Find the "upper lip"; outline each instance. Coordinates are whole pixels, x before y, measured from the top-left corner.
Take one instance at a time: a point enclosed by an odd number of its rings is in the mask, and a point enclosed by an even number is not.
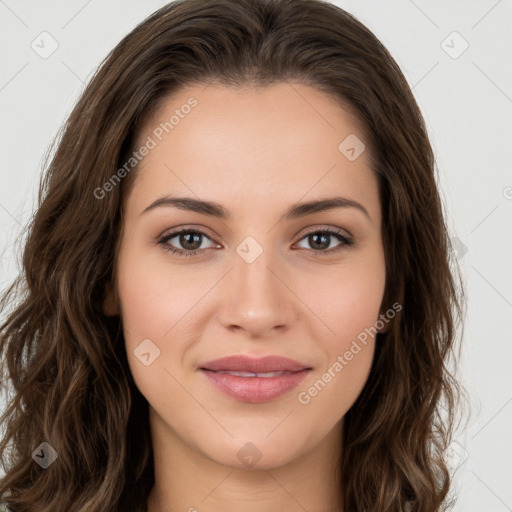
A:
[[[242,371],[256,373],[261,373],[283,371],[297,372],[306,369],[312,368],[295,360],[279,356],[251,357],[244,355],[233,355],[210,361],[201,365],[199,368],[214,371]]]

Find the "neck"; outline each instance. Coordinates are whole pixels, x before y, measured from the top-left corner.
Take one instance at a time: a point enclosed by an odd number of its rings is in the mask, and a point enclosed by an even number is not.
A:
[[[339,470],[339,455],[341,451],[341,422],[332,429],[319,445],[309,452],[283,466],[260,470],[234,468],[219,464],[182,442],[155,411],[150,406],[150,419],[154,458],[155,484],[149,496],[147,512],[217,512],[221,510],[243,510],[247,512],[279,512],[283,510],[290,512],[342,512],[342,497]]]

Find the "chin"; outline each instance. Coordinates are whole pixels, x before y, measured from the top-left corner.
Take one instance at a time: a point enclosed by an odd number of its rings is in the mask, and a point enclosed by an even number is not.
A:
[[[295,436],[286,435],[286,442],[283,442],[283,436],[278,436],[273,433],[267,436],[267,431],[254,430],[240,435],[233,431],[234,438],[226,443],[212,440],[212,444],[203,448],[206,456],[215,462],[233,469],[258,470],[268,470],[284,466],[300,456],[304,446],[304,440],[298,439],[294,431]]]

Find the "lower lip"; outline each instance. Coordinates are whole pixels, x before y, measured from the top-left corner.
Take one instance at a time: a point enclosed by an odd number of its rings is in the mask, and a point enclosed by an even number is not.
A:
[[[302,380],[306,377],[311,370],[307,369],[301,371],[281,375],[274,377],[241,377],[228,374],[205,370],[201,370],[206,376],[210,382],[227,395],[240,401],[254,403],[268,402],[277,398],[297,387]]]

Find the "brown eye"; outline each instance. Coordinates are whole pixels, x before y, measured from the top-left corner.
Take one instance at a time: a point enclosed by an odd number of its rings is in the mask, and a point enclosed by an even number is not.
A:
[[[189,256],[197,254],[200,251],[210,247],[201,247],[204,239],[211,240],[205,233],[201,231],[184,228],[166,235],[159,240],[159,244],[164,245],[165,249],[173,253],[184,256]],[[176,239],[171,245],[170,241]]]
[[[324,229],[318,230],[312,231],[306,234],[301,240],[305,240],[310,247],[310,249],[318,253],[325,253],[330,254],[342,249],[345,246],[351,246],[353,242],[346,233],[339,230],[331,229]],[[337,239],[339,243],[332,250],[331,243]]]

